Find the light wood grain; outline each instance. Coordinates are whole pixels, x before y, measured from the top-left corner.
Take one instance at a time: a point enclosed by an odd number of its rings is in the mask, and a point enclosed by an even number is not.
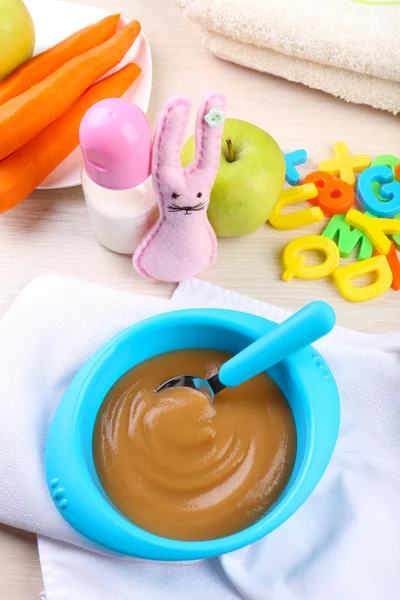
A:
[[[398,118],[366,107],[351,105],[305,87],[244,69],[215,59],[202,49],[200,29],[183,18],[172,0],[84,0],[85,4],[97,5],[140,20],[151,44],[154,61],[154,84],[149,113],[153,125],[164,101],[173,93],[186,93],[196,104],[204,92],[215,88],[227,93],[229,115],[251,121],[269,131],[287,152],[304,146],[308,151],[310,160],[304,173],[316,167],[319,161],[330,157],[332,143],[344,139],[353,153],[367,153],[374,156],[384,153],[400,154],[400,140]],[[36,192],[21,205],[0,218],[0,316],[4,313],[21,290],[34,276],[51,272],[67,274],[120,289],[165,296],[170,295],[174,287],[143,281],[132,269],[130,259],[109,252],[99,245],[92,235],[80,187],[68,190]],[[339,324],[367,332],[378,333],[388,332],[400,323],[400,296],[391,290],[381,299],[363,304],[350,304],[341,299],[330,281],[283,283],[280,279],[280,253],[288,240],[308,232],[320,233],[321,226],[308,227],[305,231],[280,232],[266,226],[247,238],[220,241],[218,263],[201,277],[206,280],[285,308],[296,309],[311,299],[324,299],[332,303],[337,312]],[[31,600],[36,598],[42,586],[34,536],[0,527],[0,598],[10,600]]]

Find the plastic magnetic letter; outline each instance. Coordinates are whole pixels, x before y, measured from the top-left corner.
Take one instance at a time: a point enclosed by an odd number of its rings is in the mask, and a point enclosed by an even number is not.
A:
[[[400,288],[400,263],[399,259],[394,242],[393,242],[390,250],[386,257],[392,272],[393,279],[392,284],[392,289],[398,291]]]
[[[331,175],[322,171],[316,171],[306,176],[303,183],[314,183],[318,190],[318,196],[309,200],[310,203],[318,205],[327,216],[331,216],[335,214],[346,213],[355,203],[354,191],[351,185],[343,181],[336,179]]]
[[[392,272],[393,279],[391,285],[392,289],[398,291],[400,288],[400,263],[399,258],[397,254],[396,249],[394,242],[391,243],[391,248],[389,252],[386,256],[389,265]],[[379,255],[377,252],[375,255]]]
[[[377,217],[388,218],[394,217],[400,210],[400,183],[396,181],[392,182],[393,172],[391,168],[383,165],[372,166],[361,173],[357,185],[357,192],[360,200],[365,209]],[[384,184],[381,189],[382,201],[377,198],[372,188],[372,182],[379,182]]]
[[[307,152],[303,148],[298,150],[284,154],[284,156],[286,167],[286,173],[285,178],[288,184],[292,186],[297,186],[300,182],[300,175],[295,167],[306,162],[307,160]]]
[[[400,250],[400,233],[398,234],[392,235],[392,238],[397,248]],[[400,220],[400,213],[394,217],[395,219]]]
[[[393,155],[388,154],[384,155],[381,155],[373,159],[370,166],[378,166],[382,165],[391,168],[393,175],[393,181],[399,181],[400,173],[398,175],[395,170],[396,166],[400,164],[400,159]],[[371,183],[371,187],[374,193],[378,200],[382,201],[386,201],[386,198],[383,197],[380,192],[380,182],[376,181]]]
[[[352,228],[345,220],[346,215],[342,214],[333,216],[322,233],[321,235],[330,239],[337,243],[341,257],[348,258],[359,243],[357,259],[360,260],[365,260],[371,257],[373,252],[373,247],[368,237],[363,232],[356,228]]]
[[[338,269],[334,272],[333,277],[341,295],[347,300],[355,302],[359,302],[373,299],[381,295],[389,289],[392,283],[393,276],[386,256],[378,255],[364,261],[347,265]],[[376,282],[363,287],[356,287],[351,282],[351,278],[375,272],[377,275]]]
[[[288,281],[295,277],[303,279],[315,279],[325,277],[329,275],[336,269],[339,263],[340,257],[338,248],[333,241],[318,235],[308,235],[292,240],[285,248],[283,254],[283,262],[285,270],[282,276],[283,281]],[[325,261],[317,265],[304,265],[305,257],[301,253],[309,250],[322,252],[326,256]]]
[[[336,142],[333,148],[333,152],[335,159],[321,162],[319,165],[319,170],[328,172],[334,175],[339,175],[341,180],[345,181],[354,187],[355,183],[355,179],[354,172],[360,172],[370,166],[371,162],[370,157],[366,155],[350,156],[348,150],[347,145],[343,142]]]
[[[395,234],[400,233],[400,220],[380,218],[375,218],[371,215],[364,214],[352,208],[347,214],[345,219],[347,223],[359,229],[365,233],[379,253],[385,255],[389,253],[391,245],[390,241],[386,234]]]
[[[321,221],[325,217],[320,208],[314,207],[301,210],[283,215],[281,211],[284,207],[308,200],[318,195],[318,190],[314,184],[310,183],[303,185],[283,190],[280,195],[278,203],[275,209],[269,218],[270,224],[275,228],[281,230],[289,230]]]

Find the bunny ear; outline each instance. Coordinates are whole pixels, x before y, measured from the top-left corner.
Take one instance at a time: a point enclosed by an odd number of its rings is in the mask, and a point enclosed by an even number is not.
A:
[[[152,167],[153,177],[162,174],[164,169],[181,169],[180,154],[184,139],[185,132],[190,113],[191,105],[190,101],[186,97],[180,96],[173,96],[167,101],[162,112],[155,134],[152,153]]]
[[[221,138],[224,124],[225,96],[216,92],[211,92],[203,99],[198,110],[197,117],[195,137],[196,145],[196,157],[189,170],[216,168],[218,167],[221,150]]]

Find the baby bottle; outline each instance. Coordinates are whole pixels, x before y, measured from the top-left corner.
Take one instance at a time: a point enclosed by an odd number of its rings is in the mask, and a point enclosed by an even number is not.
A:
[[[149,178],[151,161],[151,129],[148,119],[141,109],[127,100],[119,98],[100,101],[91,107],[83,118],[80,128],[80,142],[83,159],[82,186],[93,231],[98,240],[107,248],[120,254],[133,254],[138,244],[157,218],[158,208]]]

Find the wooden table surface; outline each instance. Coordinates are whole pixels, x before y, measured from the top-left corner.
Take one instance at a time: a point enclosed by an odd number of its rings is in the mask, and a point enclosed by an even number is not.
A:
[[[165,100],[173,93],[185,93],[197,103],[204,92],[215,88],[225,92],[228,98],[228,116],[249,120],[271,133],[286,152],[305,147],[310,155],[304,174],[315,169],[319,161],[330,157],[333,143],[345,140],[353,154],[366,153],[373,157],[383,153],[400,154],[399,124],[394,116],[366,107],[351,105],[322,93],[276,78],[250,71],[214,58],[202,49],[200,29],[184,19],[172,0],[83,0],[85,4],[92,4],[140,20],[152,47],[154,63],[153,89],[149,112],[150,121],[154,124]],[[130,258],[110,253],[98,244],[91,232],[81,190],[77,187],[65,190],[36,192],[21,205],[0,218],[0,316],[4,313],[24,286],[35,276],[51,272],[66,274],[123,290],[169,296],[174,288],[169,285],[146,282],[133,272]],[[392,289],[380,299],[362,304],[352,304],[342,300],[329,280],[306,281],[294,280],[290,284],[280,281],[281,266],[279,256],[286,243],[291,239],[308,232],[320,233],[321,226],[310,227],[303,231],[281,232],[266,226],[247,238],[221,240],[217,264],[201,276],[206,280],[285,308],[294,309],[313,299],[325,299],[335,307],[340,325],[372,333],[388,332],[400,323],[400,297]],[[42,586],[35,536],[3,527],[0,531],[0,598],[10,600],[30,600],[37,598]]]

